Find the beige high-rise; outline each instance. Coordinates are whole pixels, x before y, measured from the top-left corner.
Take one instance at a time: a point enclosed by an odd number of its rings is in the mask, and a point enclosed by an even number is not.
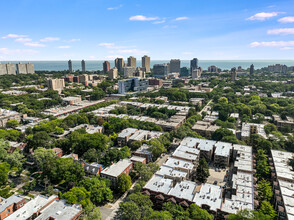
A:
[[[146,55],[142,57],[142,67],[146,69],[145,70],[147,73],[150,72],[150,57],[149,57]]]
[[[136,58],[132,56],[131,55],[128,59],[128,66],[131,67],[132,67],[136,68]]]
[[[65,84],[64,79],[48,79],[48,88],[54,90],[62,90],[65,86]]]

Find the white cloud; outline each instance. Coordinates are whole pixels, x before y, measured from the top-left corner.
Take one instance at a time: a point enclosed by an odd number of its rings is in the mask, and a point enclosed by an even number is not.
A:
[[[190,19],[187,17],[179,17],[174,20],[178,21]]]
[[[71,48],[71,46],[65,45],[63,46],[59,46],[56,48],[63,49],[67,49]]]
[[[58,41],[61,39],[57,37],[47,37],[42,39],[39,41],[44,42],[49,42]]]
[[[262,12],[258,13],[246,19],[249,20],[256,20],[263,21],[270,18],[277,16],[282,13],[280,12]]]
[[[135,49],[121,49],[123,50],[118,50],[117,53],[128,54],[139,55],[143,54],[147,54],[149,52],[147,51]]]
[[[104,47],[108,49],[122,49],[127,47],[123,46],[118,46],[113,43],[101,43],[97,45],[103,47]]]
[[[25,42],[29,42],[33,40],[29,38],[18,38],[14,41],[23,43]]]
[[[279,19],[278,21],[281,23],[294,23],[294,16],[290,17],[292,16],[287,16],[289,17],[284,17]]]
[[[280,48],[280,50],[294,50],[294,47],[282,47],[284,48]]]
[[[283,28],[279,29],[275,29],[269,30],[268,29],[267,34],[277,35],[281,34],[283,35],[294,34],[294,28]]]
[[[272,41],[270,42],[253,42],[249,45],[252,47],[285,47],[294,46],[294,41]]]
[[[7,35],[2,37],[2,39],[13,38],[20,38],[27,37],[27,35],[21,35],[13,34],[9,34]]]
[[[79,39],[72,39],[70,40],[66,41],[68,42],[77,42],[81,40]]]
[[[157,17],[148,17],[141,15],[135,15],[137,16],[133,16],[129,18],[129,20],[134,21],[150,21],[159,20],[159,18]]]
[[[108,10],[117,10],[123,7],[122,3],[121,5],[114,7],[110,7],[106,9]]]
[[[23,44],[26,46],[37,47],[45,47],[47,46],[38,42],[28,42]]]
[[[166,20],[161,20],[153,22],[153,24],[161,24],[166,22]]]
[[[36,54],[39,52],[35,50],[32,50],[28,49],[30,50],[23,49],[25,50],[21,49],[12,49],[4,48],[0,48],[0,54],[9,55],[20,55],[18,54],[22,55],[26,54],[27,55]]]
[[[89,56],[90,61],[91,60],[95,60],[97,58],[94,56]]]

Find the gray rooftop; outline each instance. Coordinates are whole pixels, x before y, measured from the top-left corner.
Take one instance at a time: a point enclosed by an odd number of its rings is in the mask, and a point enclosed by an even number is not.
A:
[[[71,220],[78,214],[82,211],[82,209],[81,205],[76,204],[72,205],[66,204],[66,201],[64,200],[56,200],[43,210],[42,209],[41,215],[40,215],[35,219],[38,220],[46,220],[50,218],[50,217],[57,220]]]
[[[114,177],[117,177],[131,164],[133,163],[128,159],[124,159],[122,160],[121,160],[114,164],[109,167],[105,168],[101,173],[102,174]]]

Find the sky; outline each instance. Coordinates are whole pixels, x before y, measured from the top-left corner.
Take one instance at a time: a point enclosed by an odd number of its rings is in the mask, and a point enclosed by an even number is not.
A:
[[[112,60],[119,56],[125,58],[132,56],[139,58],[144,55],[148,55],[154,60],[166,60],[174,58],[189,60],[195,57],[205,60],[294,60],[294,0],[140,0],[1,0],[1,9],[0,18],[1,22],[0,35],[0,60],[82,60]]]

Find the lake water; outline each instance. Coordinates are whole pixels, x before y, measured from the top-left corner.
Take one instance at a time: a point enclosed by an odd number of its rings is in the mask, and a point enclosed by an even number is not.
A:
[[[199,60],[199,65],[206,71],[209,66],[214,65],[222,69],[222,70],[240,66],[244,69],[249,68],[251,64],[254,64],[255,69],[259,69],[263,67],[267,67],[268,65],[277,64],[284,64],[288,66],[294,66],[294,60]],[[30,61],[32,63],[35,65],[35,70],[40,70],[57,71],[66,70],[68,69],[68,65],[67,61]],[[93,60],[86,61],[86,70],[90,71],[93,70],[102,70],[104,61],[98,60],[97,61]],[[73,70],[81,70],[81,61],[77,61],[73,60]],[[170,62],[167,60],[151,60],[151,69],[154,64],[160,64]],[[190,67],[190,60],[181,60],[181,67]],[[20,62],[25,63],[29,61],[2,61],[0,63],[8,63],[6,62],[16,63]],[[137,66],[141,66],[141,60],[137,60]],[[109,61],[112,68],[114,65],[114,61]]]

